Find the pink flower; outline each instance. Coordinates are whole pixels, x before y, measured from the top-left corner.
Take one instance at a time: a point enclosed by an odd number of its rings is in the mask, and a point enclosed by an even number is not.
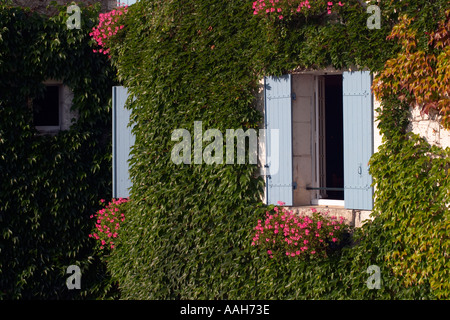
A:
[[[284,206],[285,204],[285,202],[279,201],[276,203],[281,206]]]

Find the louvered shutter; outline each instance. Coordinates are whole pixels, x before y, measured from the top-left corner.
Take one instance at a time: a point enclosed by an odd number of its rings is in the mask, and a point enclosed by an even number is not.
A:
[[[371,91],[371,76],[369,71],[359,71],[355,72],[343,72],[343,98],[344,120],[344,191],[345,207],[349,209],[373,210],[373,197],[372,178],[369,172],[369,167],[368,163],[373,153],[373,103]]]
[[[113,155],[112,164],[113,170],[112,174],[113,178],[113,198],[125,198],[129,197],[129,188],[132,186],[129,174],[129,162],[131,149],[135,142],[135,138],[131,131],[132,128],[128,126],[130,120],[131,110],[126,109],[125,105],[128,95],[126,87],[116,86],[113,89],[113,97],[112,102],[113,108],[112,113],[113,127],[112,125],[113,132],[112,137],[113,141],[112,146]]]
[[[291,75],[286,75],[279,77],[265,77],[265,115],[266,137],[266,186],[267,204],[277,204],[278,201],[282,201],[288,206],[293,206],[293,186],[292,182],[293,178],[292,159],[292,136],[291,81]]]

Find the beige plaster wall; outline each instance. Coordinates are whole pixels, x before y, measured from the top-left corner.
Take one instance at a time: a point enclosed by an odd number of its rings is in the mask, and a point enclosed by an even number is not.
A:
[[[410,108],[410,123],[408,127],[408,130],[420,135],[422,137],[428,141],[431,145],[435,145],[444,148],[450,147],[450,131],[443,128],[439,121],[438,113],[422,114],[418,108]]]

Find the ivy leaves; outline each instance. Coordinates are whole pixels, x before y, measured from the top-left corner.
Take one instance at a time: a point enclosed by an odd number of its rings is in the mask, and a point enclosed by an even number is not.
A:
[[[381,2],[384,21],[380,31],[366,29],[367,15],[358,2],[341,10],[342,21],[279,19],[273,24],[252,17],[250,5],[242,6],[242,1],[170,1],[142,0],[131,7],[125,25],[127,32],[110,50],[120,77],[136,99],[128,105],[133,111],[132,120],[135,124],[136,143],[132,152],[131,171],[133,186],[129,210],[117,248],[109,259],[109,269],[121,286],[123,297],[138,299],[232,299],[255,297],[266,299],[294,298],[333,299],[411,299],[445,297],[447,293],[438,282],[439,277],[449,277],[443,270],[442,258],[436,254],[446,227],[446,217],[442,201],[448,194],[448,167],[444,164],[445,154],[425,146],[405,134],[408,121],[408,104],[399,102],[395,95],[386,95],[380,118],[386,146],[372,160],[371,171],[379,187],[374,221],[355,233],[355,246],[344,249],[330,259],[316,263],[292,262],[281,264],[262,258],[250,247],[253,222],[263,215],[258,205],[262,181],[253,178],[254,168],[247,166],[176,165],[170,162],[171,134],[174,129],[183,128],[191,131],[193,122],[201,120],[207,127],[220,129],[259,126],[260,116],[254,109],[256,88],[262,75],[283,73],[297,67],[314,69],[331,66],[340,69],[354,65],[380,72],[387,60],[399,52],[401,46],[385,40],[397,18],[398,11],[431,15],[444,1],[428,5],[423,1]],[[370,290],[366,284],[368,267],[373,264],[380,266],[383,280],[381,290]],[[424,252],[431,252],[439,265],[431,268]],[[421,26],[432,22],[420,20]],[[429,154],[436,154],[437,158],[429,159]]]
[[[93,54],[88,29],[69,30],[64,22],[67,17],[66,8],[61,8],[61,13],[51,17],[43,16],[31,11],[1,3],[0,8],[0,90],[0,175],[1,179],[0,200],[0,244],[1,298],[40,298],[45,299],[68,298],[77,299],[108,288],[96,274],[102,267],[93,255],[92,246],[87,237],[91,227],[89,217],[98,207],[97,200],[110,194],[110,145],[107,141],[110,130],[110,106],[111,87],[114,82],[114,73],[106,58]],[[42,94],[44,87],[42,82],[48,79],[59,79],[73,91],[72,109],[78,111],[79,118],[70,130],[62,131],[54,136],[38,135],[33,124],[31,100]],[[67,265],[76,264],[81,267],[85,281],[81,292],[67,292],[64,278]],[[94,8],[83,8],[83,26],[92,25],[98,14],[98,6]]]
[[[386,229],[387,234],[394,245],[385,255],[387,264],[406,286],[410,286],[429,282],[437,297],[442,298],[448,297],[450,293],[448,283],[443,279],[448,279],[448,252],[450,245],[448,238],[449,218],[448,200],[450,159],[448,151],[432,146],[417,136],[412,134],[403,139],[395,139],[384,143],[378,153],[374,155],[371,161],[371,171],[375,178],[377,200],[375,206],[375,210]]]
[[[440,21],[438,28],[428,35],[428,44],[430,48],[426,51],[419,48],[418,37],[418,31],[409,27],[413,19],[403,16],[398,24],[393,29],[388,39],[398,39],[402,45],[402,49],[395,58],[391,58],[387,61],[384,69],[374,82],[373,89],[379,99],[384,99],[390,95],[398,95],[399,101],[405,101],[413,107],[421,108],[422,112],[428,113],[433,110],[437,111],[441,117],[441,123],[445,128],[450,129],[450,100],[449,96],[450,78],[448,71],[450,70],[450,35],[448,31],[450,24],[450,9],[446,14],[445,20]]]

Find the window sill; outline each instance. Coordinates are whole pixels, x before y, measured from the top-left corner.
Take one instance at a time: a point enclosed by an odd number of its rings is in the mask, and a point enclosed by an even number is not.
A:
[[[37,135],[55,135],[57,134],[61,131],[60,126],[37,126],[35,127],[38,132],[37,131]]]
[[[332,206],[345,208],[345,202],[344,200],[340,200],[322,199],[315,199],[311,201],[312,206],[313,205],[322,206]]]

